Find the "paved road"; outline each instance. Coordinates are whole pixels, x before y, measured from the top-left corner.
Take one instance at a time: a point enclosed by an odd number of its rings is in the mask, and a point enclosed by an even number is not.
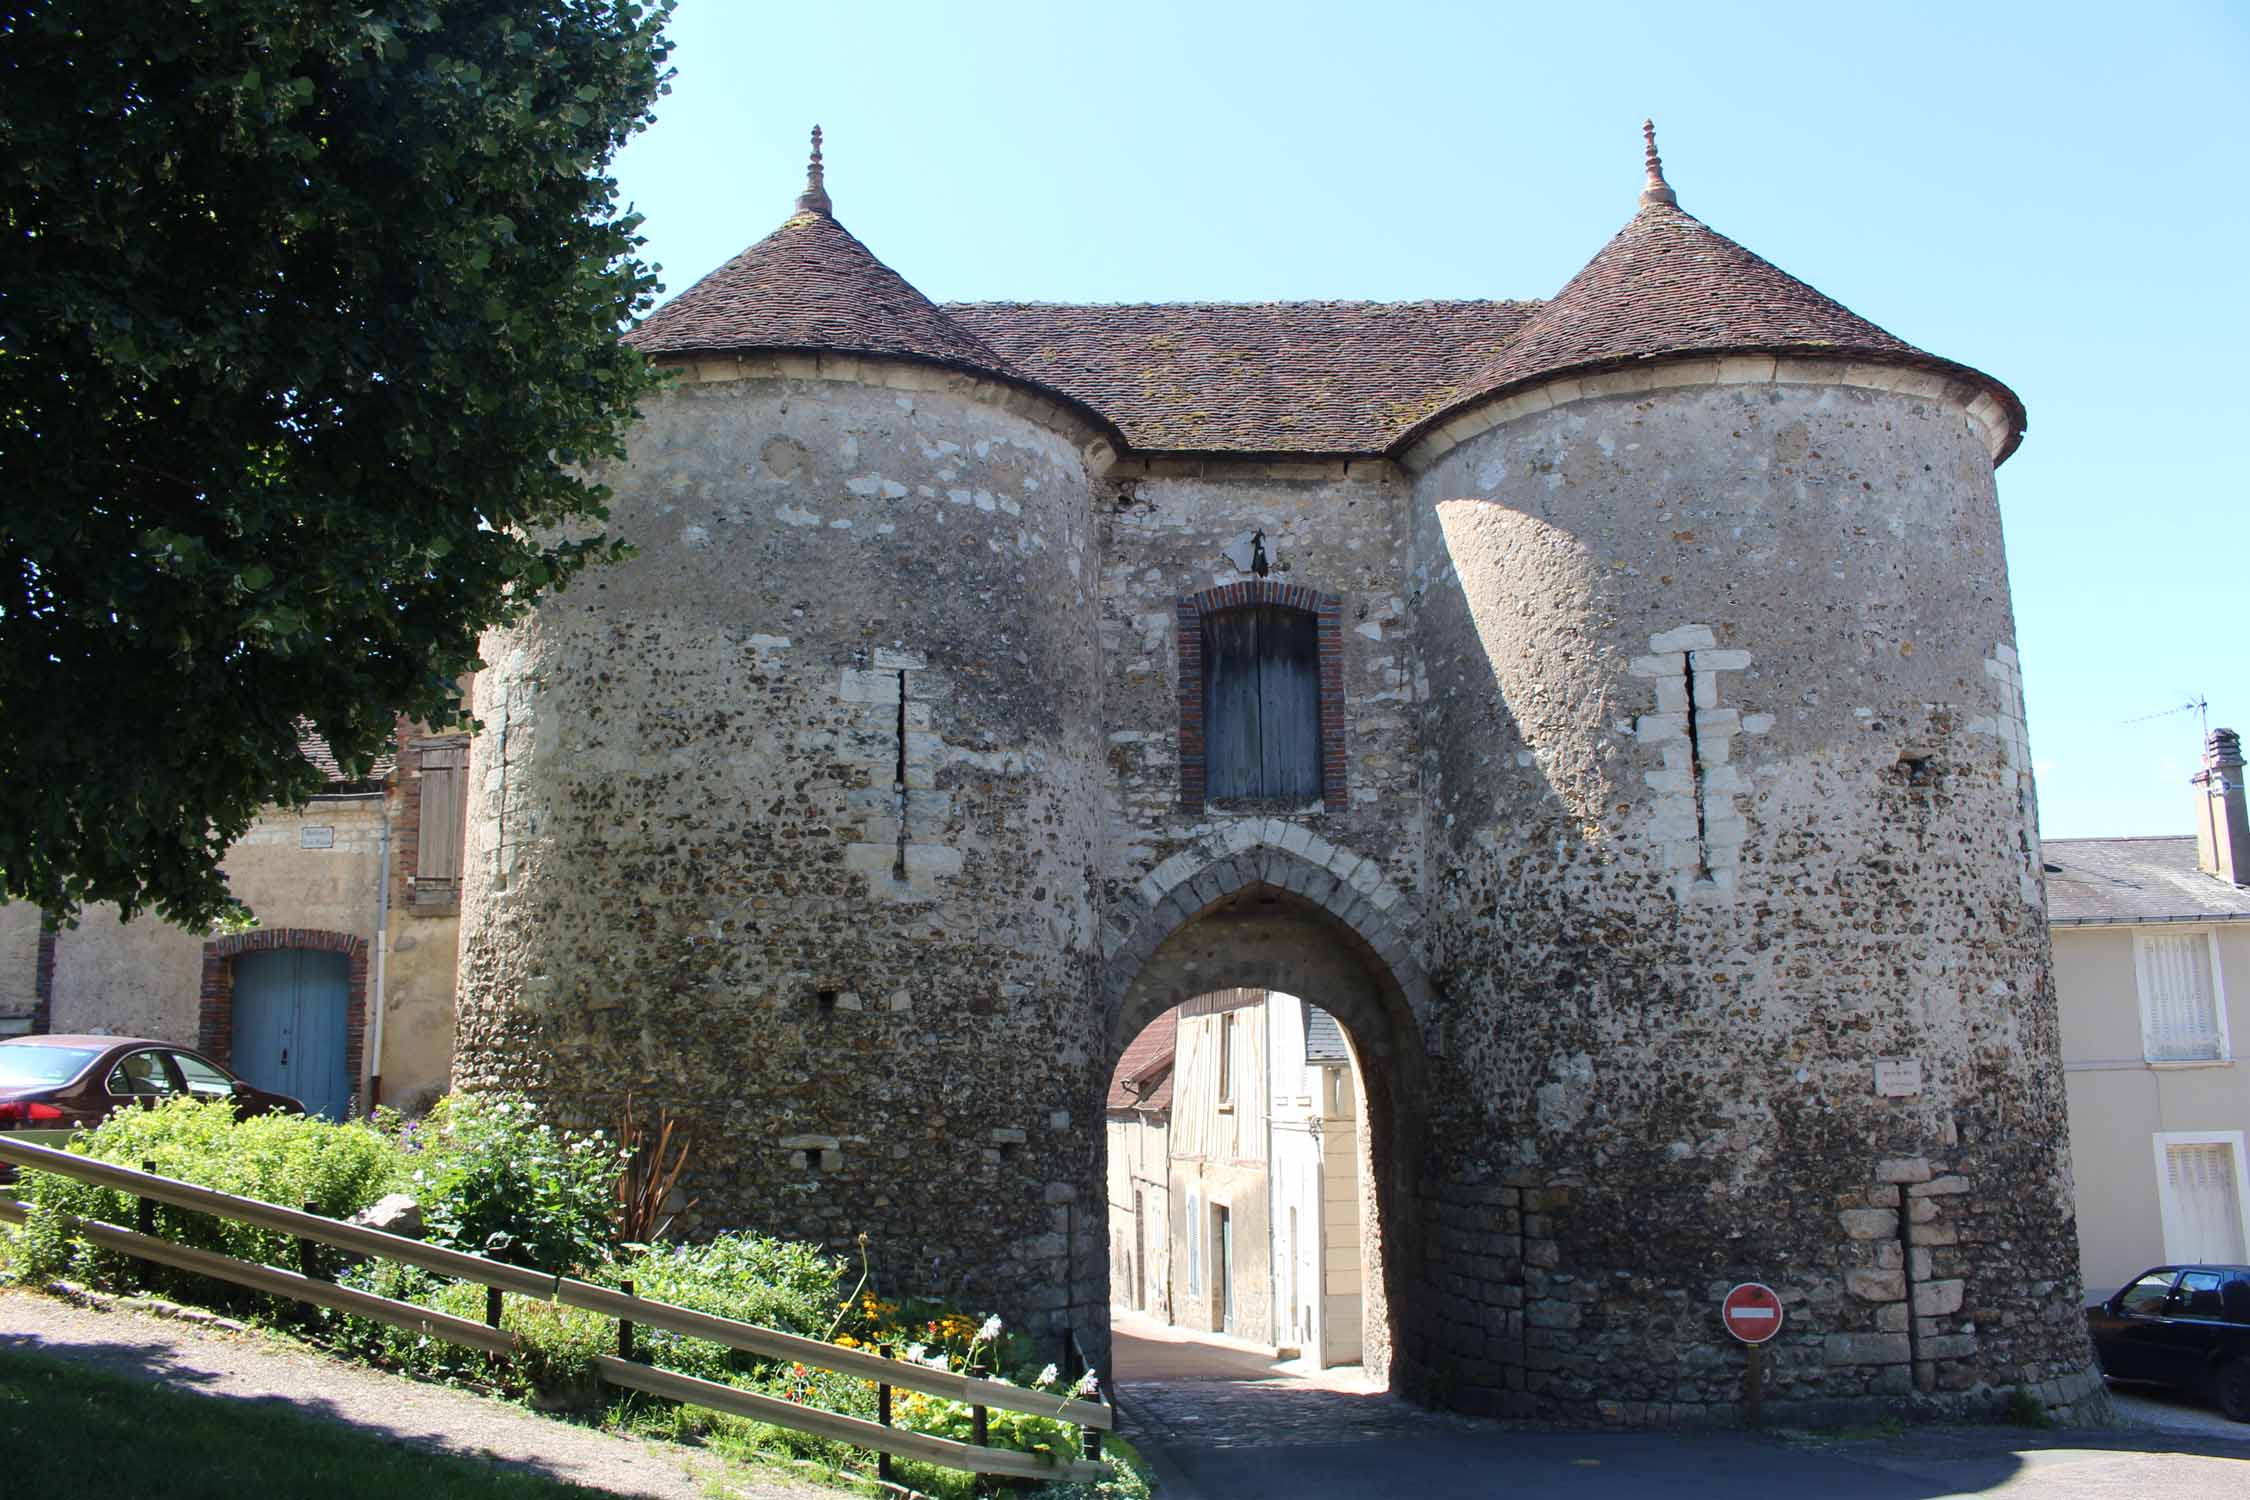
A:
[[[1684,1500],[1814,1496],[1821,1500],[1926,1500],[1974,1496],[2068,1500],[2250,1500],[2250,1442],[2228,1430],[2206,1431],[2201,1413],[2172,1403],[2135,1404],[2135,1416],[2177,1428],[2038,1433],[2008,1428],[1917,1428],[1896,1439],[1857,1440],[1717,1431],[1630,1433],[1556,1431],[1426,1412],[1366,1387],[1349,1371],[1308,1378],[1244,1345],[1180,1349],[1181,1335],[1121,1324],[1115,1369],[1124,1431],[1148,1452],[1166,1482],[1160,1500],[1372,1500],[1378,1497],[1607,1500],[1656,1495]]]

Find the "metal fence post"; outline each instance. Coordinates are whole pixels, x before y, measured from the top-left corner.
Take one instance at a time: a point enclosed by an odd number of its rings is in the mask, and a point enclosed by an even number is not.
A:
[[[300,1272],[309,1279],[323,1279],[318,1248],[315,1242],[308,1238],[300,1237],[296,1240]],[[302,1205],[303,1212],[316,1215],[319,1211],[317,1203],[307,1202]]]
[[[153,1237],[155,1204],[153,1199],[143,1196],[136,1199],[136,1229],[140,1234]],[[137,1262],[136,1277],[139,1285],[145,1290],[152,1284],[155,1263],[142,1259]],[[156,1175],[157,1163],[152,1159],[143,1159],[142,1170],[151,1175]]]
[[[892,1386],[886,1381],[878,1385],[878,1420],[881,1426],[888,1428],[892,1425]],[[879,1451],[877,1461],[878,1479],[887,1483],[894,1480],[892,1455],[887,1451]],[[879,1347],[879,1355],[886,1360],[893,1359],[892,1346],[885,1344]]]

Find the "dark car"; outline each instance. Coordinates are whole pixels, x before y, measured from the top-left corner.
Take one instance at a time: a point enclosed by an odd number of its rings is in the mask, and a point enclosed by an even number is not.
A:
[[[180,1097],[232,1100],[240,1118],[275,1112],[303,1114],[302,1104],[288,1096],[257,1089],[194,1051],[154,1039],[83,1035],[43,1035],[0,1040],[0,1130],[42,1144],[59,1144],[73,1128],[97,1125],[120,1107],[154,1104]],[[0,1163],[0,1175],[11,1170]]]
[[[2182,1265],[2150,1269],[2108,1299],[2085,1308],[2097,1358],[2104,1373],[2115,1379],[2153,1382],[2211,1395],[2230,1419],[2250,1423],[2250,1265]]]

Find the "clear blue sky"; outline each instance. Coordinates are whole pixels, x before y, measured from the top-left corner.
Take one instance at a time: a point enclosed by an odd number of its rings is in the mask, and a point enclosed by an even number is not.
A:
[[[2250,342],[2250,10],[2239,4],[1643,5],[1077,3],[684,0],[673,24],[675,89],[616,166],[673,292],[771,230],[801,187],[807,128],[823,124],[837,217],[932,299],[1139,300],[1551,296],[1635,208],[1642,116],[1652,115],[1681,206],[1906,340],[1998,375],[2027,401],[2031,433],[1999,477],[2046,835],[2186,833],[2198,746],[2193,714],[2123,723],[2205,694],[2213,722],[2250,731],[2243,359]]]

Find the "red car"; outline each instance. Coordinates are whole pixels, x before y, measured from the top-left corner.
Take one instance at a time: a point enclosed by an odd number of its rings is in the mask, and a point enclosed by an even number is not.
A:
[[[0,1129],[45,1144],[58,1144],[75,1127],[96,1125],[120,1107],[157,1104],[171,1098],[232,1099],[240,1118],[275,1112],[304,1114],[300,1101],[256,1088],[192,1050],[152,1039],[85,1035],[39,1035],[0,1040]]]

